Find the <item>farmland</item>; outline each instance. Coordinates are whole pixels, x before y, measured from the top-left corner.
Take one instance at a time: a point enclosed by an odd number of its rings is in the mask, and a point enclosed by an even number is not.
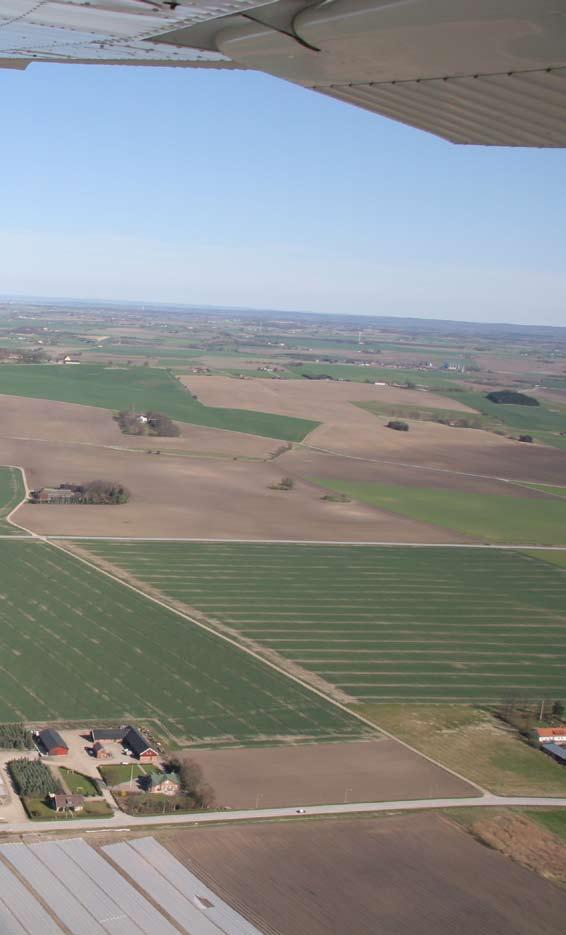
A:
[[[258,743],[359,737],[372,732],[345,712],[223,640],[44,542],[0,541],[0,651],[0,722],[29,721],[70,721],[84,723],[97,718],[151,722],[156,731],[179,743]]]
[[[429,935],[456,933],[460,935],[544,935],[561,930],[566,909],[566,894],[552,884],[484,846],[437,813],[412,815],[372,819],[266,823],[182,831],[162,836],[164,846],[202,878],[211,881],[219,895],[240,908],[263,931],[282,935],[344,933],[351,935]]]
[[[116,368],[82,364],[74,367],[43,365],[30,366],[6,364],[0,368],[0,393],[4,394],[62,401],[117,410],[133,407],[144,411],[149,409],[161,411],[178,421],[298,442],[316,426],[316,422],[258,412],[208,407],[196,400],[168,371],[146,367]]]
[[[18,468],[6,466],[0,467],[0,535],[22,535],[22,530],[15,527],[6,521],[6,518],[25,497],[25,490],[21,472]]]
[[[196,608],[214,624],[226,627],[247,643],[280,656],[334,685],[354,701],[498,701],[512,693],[525,697],[566,698],[566,650],[564,644],[566,577],[552,565],[517,551],[453,548],[418,548],[330,545],[104,542],[88,542],[89,553],[115,565],[124,574],[181,605]]]
[[[518,496],[487,494],[409,486],[339,480],[316,480],[325,487],[376,507],[392,511],[419,521],[430,523],[484,542],[544,545],[566,545],[566,499],[544,496],[534,499]]]

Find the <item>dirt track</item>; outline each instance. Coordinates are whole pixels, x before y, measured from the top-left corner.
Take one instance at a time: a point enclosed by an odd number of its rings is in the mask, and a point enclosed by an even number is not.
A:
[[[171,833],[162,837],[162,843],[221,895],[246,914],[267,935],[344,935],[453,935],[544,935],[562,931],[566,905],[566,893],[481,844],[437,815],[414,815],[396,818],[270,824]]]

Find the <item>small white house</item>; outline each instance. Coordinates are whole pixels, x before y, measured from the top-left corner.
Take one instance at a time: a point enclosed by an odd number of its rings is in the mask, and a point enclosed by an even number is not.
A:
[[[138,423],[142,424],[146,424],[148,421],[147,415],[143,414],[139,414],[138,413],[137,418]]]

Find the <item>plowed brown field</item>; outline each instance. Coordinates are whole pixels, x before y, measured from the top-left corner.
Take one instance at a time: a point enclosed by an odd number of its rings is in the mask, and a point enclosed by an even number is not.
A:
[[[267,935],[433,935],[544,935],[562,931],[566,908],[566,893],[505,857],[485,847],[438,815],[414,814],[401,817],[351,821],[347,820],[268,824],[173,833],[162,838],[162,843],[223,897],[251,919]]]

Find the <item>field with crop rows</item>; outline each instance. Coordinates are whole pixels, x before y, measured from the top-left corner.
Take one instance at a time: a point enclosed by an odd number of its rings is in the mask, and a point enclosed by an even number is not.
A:
[[[330,682],[352,697],[364,701],[407,700],[494,702],[510,696],[566,699],[566,574],[557,567],[520,552],[456,548],[387,547],[332,545],[112,542],[89,542],[88,549],[176,601],[184,602]]]
[[[317,426],[318,422],[262,412],[209,407],[194,399],[190,392],[170,373],[164,370],[147,367],[106,367],[93,364],[74,366],[3,364],[0,368],[0,394],[49,399],[117,410],[132,407],[142,411],[151,409],[163,412],[178,421],[291,441],[300,441]]]
[[[25,535],[24,531],[6,522],[6,518],[9,514],[25,497],[25,490],[21,472],[18,468],[3,465],[0,469],[0,535]]]
[[[248,743],[311,739],[349,739],[368,733],[357,719],[237,648],[45,542],[0,540],[0,721],[72,721],[82,723],[101,717],[119,722],[152,720],[156,728],[179,742]]]

